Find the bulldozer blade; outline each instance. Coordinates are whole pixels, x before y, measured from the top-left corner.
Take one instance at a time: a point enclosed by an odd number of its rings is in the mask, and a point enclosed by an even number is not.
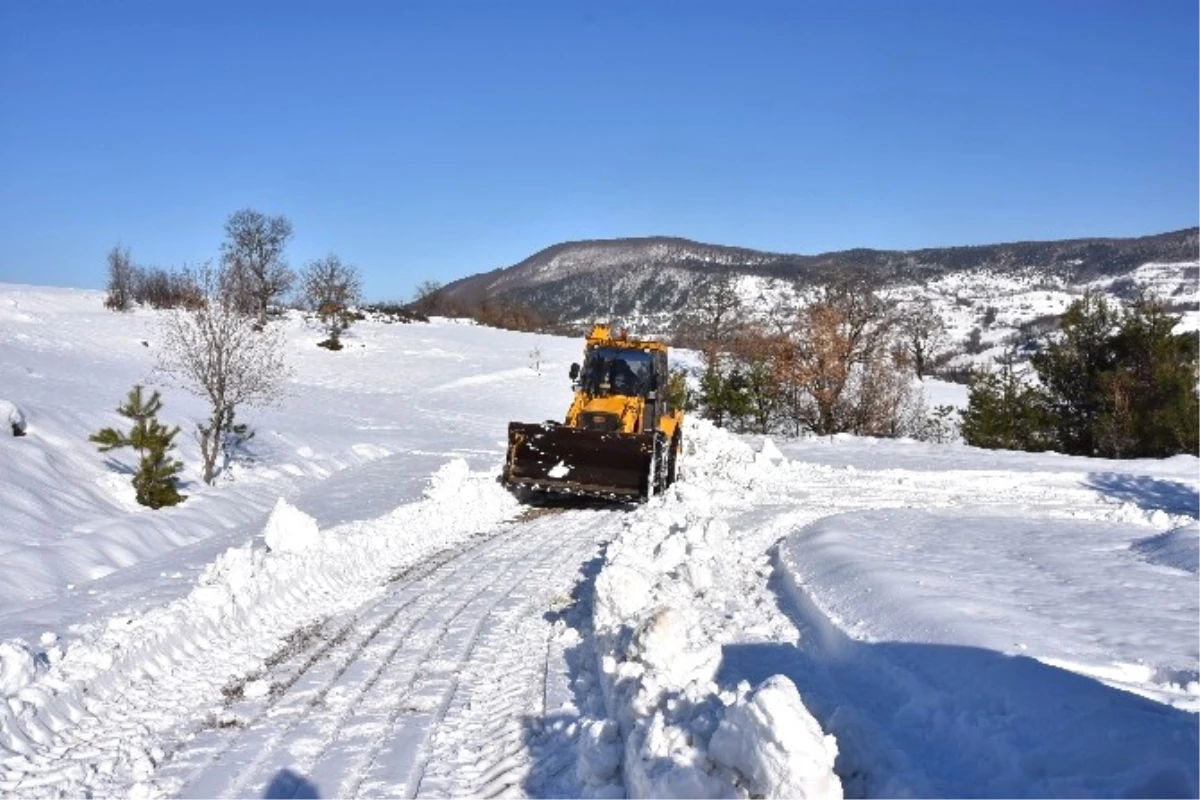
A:
[[[523,486],[543,490],[611,497],[648,497],[653,459],[655,434],[651,432],[638,434],[585,430],[559,425],[510,422],[508,452],[503,481],[509,487]]]

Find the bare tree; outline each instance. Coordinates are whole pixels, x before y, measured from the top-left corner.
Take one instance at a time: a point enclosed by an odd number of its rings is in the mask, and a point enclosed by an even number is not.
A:
[[[737,398],[730,381],[732,374],[724,368],[724,358],[743,323],[742,302],[737,290],[737,277],[731,272],[710,275],[698,282],[688,296],[688,310],[677,334],[677,345],[699,348],[704,364],[704,372],[701,381],[701,400],[706,416],[721,426],[728,411],[733,413]]]
[[[117,245],[110,250],[107,257],[108,271],[107,295],[104,306],[115,311],[128,311],[133,304],[137,278],[137,269],[132,261],[129,248]]]
[[[164,317],[162,324],[162,344],[157,369],[177,380],[183,388],[205,399],[209,409],[207,418],[196,425],[204,465],[203,478],[210,486],[218,473],[217,458],[224,454],[226,467],[235,447],[249,435],[245,426],[235,423],[235,413],[243,405],[260,406],[275,404],[282,397],[283,383],[292,374],[283,356],[284,340],[280,330],[258,330],[253,319],[239,310],[231,297],[222,291],[227,279],[226,266],[213,271],[206,263],[199,272],[198,278],[207,302],[192,310],[174,310]]]
[[[134,298],[137,302],[159,310],[175,308],[193,309],[203,305],[206,301],[193,270],[185,266],[179,269],[169,269],[151,266],[135,268]]]
[[[741,388],[744,399],[744,412],[752,430],[765,435],[777,421],[785,401],[785,381],[784,360],[791,345],[786,334],[769,332],[766,326],[748,323],[734,338],[730,345],[729,355],[736,365],[741,378]]]
[[[283,260],[283,250],[294,233],[290,221],[284,216],[269,217],[252,209],[242,209],[232,214],[226,222],[226,241],[222,244],[223,291],[232,296],[239,309],[247,313],[256,313],[259,327],[266,325],[268,305],[291,288],[296,276]]]
[[[825,287],[816,301],[803,310],[798,322],[796,351],[791,363],[793,378],[802,386],[811,403],[802,403],[797,411],[809,415],[804,421],[805,426],[822,435],[853,430],[860,427],[855,420],[858,406],[871,399],[867,388],[871,383],[863,378],[878,369],[878,362],[888,356],[895,322],[892,308],[869,288],[860,284],[842,282]]]
[[[742,302],[737,290],[737,276],[728,272],[708,276],[698,282],[688,295],[689,310],[685,315],[684,323],[689,337],[695,340],[706,355],[723,349],[729,345],[742,324]]]
[[[416,288],[414,294],[414,302],[420,303],[428,299],[442,288],[442,283],[432,279],[428,279],[421,282]]]
[[[440,300],[437,295],[443,286],[441,282],[431,279],[427,279],[418,284],[413,295],[412,307],[420,312],[428,314],[441,310],[444,304]]]
[[[356,268],[342,262],[338,256],[330,254],[323,258],[310,262],[301,273],[301,289],[305,305],[316,313],[327,328],[331,341],[337,342],[341,333],[348,325],[347,309],[361,302],[361,281]]]
[[[909,306],[899,319],[899,332],[904,351],[911,359],[917,378],[922,380],[927,372],[927,367],[944,351],[947,344],[947,334],[945,324],[928,299],[922,299]]]

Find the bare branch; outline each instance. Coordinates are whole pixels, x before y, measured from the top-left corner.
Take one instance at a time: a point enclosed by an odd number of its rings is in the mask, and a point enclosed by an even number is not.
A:
[[[214,271],[206,264],[199,272],[199,282],[207,301],[193,310],[174,310],[164,317],[162,324],[163,345],[157,369],[175,379],[181,387],[205,399],[210,409],[210,417],[198,426],[205,465],[204,480],[211,484],[216,474],[216,459],[223,437],[231,431],[236,410],[243,405],[256,406],[272,405],[282,398],[283,385],[292,373],[284,358],[283,332],[275,329],[259,330],[252,318],[238,310],[233,299],[221,291],[228,277],[224,267]]]

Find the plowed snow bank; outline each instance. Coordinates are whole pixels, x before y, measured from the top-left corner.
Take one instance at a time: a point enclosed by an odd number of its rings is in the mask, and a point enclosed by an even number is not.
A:
[[[498,484],[493,473],[471,473],[464,460],[452,460],[433,476],[425,500],[401,507],[379,519],[318,531],[311,518],[282,502],[265,529],[272,548],[253,542],[225,551],[205,571],[189,595],[139,617],[113,618],[101,636],[74,641],[63,654],[55,645],[38,650],[18,640],[0,646],[0,748],[18,756],[49,746],[82,719],[99,728],[108,713],[124,714],[121,708],[148,678],[157,683],[187,672],[180,668],[202,652],[228,653],[219,672],[205,674],[193,684],[174,686],[170,698],[148,698],[147,727],[136,732],[121,731],[111,753],[97,752],[97,762],[109,771],[127,769],[152,749],[156,734],[199,717],[225,682],[259,672],[265,659],[280,649],[289,633],[318,620],[356,607],[385,591],[389,577],[441,549],[453,546],[514,516],[519,506]],[[21,791],[23,771],[20,759],[0,765],[0,792]]]
[[[727,626],[726,609],[737,606],[725,594],[741,595],[744,582],[757,579],[758,554],[743,554],[725,522],[710,516],[704,490],[680,482],[635,518],[610,545],[595,587],[594,631],[611,726],[584,740],[579,773],[595,794],[611,794],[618,762],[628,796],[681,797],[779,796],[841,798],[841,783],[832,770],[838,748],[804,706],[801,693],[789,678],[777,674],[753,687],[748,682],[722,687],[717,680]],[[706,480],[753,482],[757,471],[771,468],[744,444],[698,421],[689,427],[689,476],[698,483]]]

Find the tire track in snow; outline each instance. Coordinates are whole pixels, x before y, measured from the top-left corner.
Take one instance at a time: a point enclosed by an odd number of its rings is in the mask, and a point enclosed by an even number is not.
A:
[[[581,566],[596,546],[595,528],[603,518],[594,521],[586,514],[580,526],[564,530],[562,517],[524,527],[522,533],[533,545],[526,554],[517,556],[505,574],[516,578],[496,592],[486,590],[474,599],[483,598],[484,611],[460,643],[456,662],[447,658],[426,685],[409,693],[412,698],[426,697],[433,711],[419,710],[401,725],[396,714],[390,719],[393,735],[380,740],[381,748],[373,755],[371,765],[349,791],[339,791],[338,796],[416,796],[421,789],[425,771],[431,764],[444,765],[451,754],[431,743],[435,732],[449,731],[451,742],[457,738],[460,722],[443,726],[464,677],[469,681],[508,668],[507,676],[526,675],[525,681],[518,679],[516,689],[541,690],[546,667],[544,638],[549,624],[536,612],[548,610],[547,583],[570,565]],[[503,625],[505,618],[529,623],[540,619],[544,644],[534,651],[533,668],[522,672],[518,665],[529,666],[530,651],[514,647]],[[525,704],[497,710],[501,731],[491,730],[492,737],[502,732],[499,743],[511,757],[511,733],[521,724],[512,713]],[[555,542],[561,550],[527,567],[518,566],[527,555],[545,553],[549,533],[569,535],[568,540]],[[465,765],[454,776],[470,782],[472,773],[496,769],[495,765],[485,760],[475,771]],[[424,789],[440,795],[436,774]],[[476,656],[481,641],[497,643]],[[489,618],[497,623],[487,629],[491,635],[482,635]],[[574,569],[566,574],[571,581],[579,578]],[[396,704],[394,711],[404,712],[403,704]],[[540,579],[535,585],[531,575]]]
[[[594,554],[601,517],[591,513],[569,523],[564,515],[507,529],[477,548],[461,552],[357,614],[357,633],[340,644],[324,665],[263,704],[244,731],[206,731],[206,739],[226,741],[216,753],[211,743],[196,741],[156,778],[160,791],[187,796],[260,796],[267,787],[288,792],[279,776],[290,775],[313,783],[323,795],[414,795],[420,783],[422,794],[475,794],[474,787],[498,778],[509,787],[530,772],[523,752],[527,719],[543,711],[546,644],[550,625],[544,618],[556,588],[568,593],[578,567]],[[490,692],[487,678],[502,675],[504,691]],[[468,731],[466,744],[457,732],[464,723]],[[487,696],[487,705],[476,706],[477,698]]]
[[[278,630],[269,630],[274,621],[295,619],[292,608],[326,604],[344,607],[343,588],[335,581],[320,580],[293,587],[260,604],[247,624],[228,629],[211,620],[198,624],[187,637],[176,637],[147,653],[132,652],[88,685],[79,697],[56,697],[30,728],[42,748],[0,761],[0,791],[30,796],[58,796],[64,792],[82,794],[127,794],[132,785],[148,791],[161,763],[171,775],[167,750],[179,753],[207,715],[219,726],[223,694],[234,681],[256,674],[277,652]],[[295,683],[355,629],[356,622],[366,611],[362,606],[340,616],[347,622],[335,626],[339,633],[283,664],[298,665],[289,676],[285,665],[281,687]],[[442,564],[487,545],[478,535],[460,545],[433,554],[406,569],[404,574],[423,576],[437,570]],[[203,730],[197,750],[220,748]],[[263,714],[268,713],[279,697],[267,697]]]
[[[557,564],[546,560],[536,572],[537,581],[526,581],[506,598],[514,601],[494,615],[497,621],[483,632],[477,643],[478,655],[470,660],[459,675],[458,686],[431,741],[417,797],[465,796],[491,797],[514,791],[535,789],[544,772],[574,765],[574,752],[545,753],[541,737],[543,725],[547,720],[547,675],[551,653],[551,638],[558,607],[569,601],[572,588],[585,577],[581,569],[598,551],[597,522],[584,518],[545,521],[536,527],[549,532],[571,523],[575,547],[567,549]]]
[[[160,787],[173,795],[184,785],[200,782],[200,774],[217,762],[242,761],[252,766],[266,758],[275,741],[304,719],[305,709],[323,703],[329,691],[384,630],[395,623],[397,617],[408,608],[416,606],[418,616],[431,604],[421,595],[431,576],[448,563],[455,564],[455,572],[467,568],[469,556],[485,554],[496,543],[490,539],[445,551],[404,571],[396,580],[407,580],[407,585],[382,600],[354,610],[333,636],[327,637],[313,654],[303,658],[304,664],[295,672],[286,665],[276,670],[270,694],[265,701],[244,701],[230,709],[242,733],[232,735],[218,723],[217,729],[205,731],[202,737],[212,741],[193,741],[187,745],[186,752],[164,768],[155,778]],[[267,729],[274,737],[264,743],[262,726],[267,719],[274,720],[284,716],[292,717],[295,723],[286,731]],[[234,787],[212,784],[203,791],[214,796]]]

